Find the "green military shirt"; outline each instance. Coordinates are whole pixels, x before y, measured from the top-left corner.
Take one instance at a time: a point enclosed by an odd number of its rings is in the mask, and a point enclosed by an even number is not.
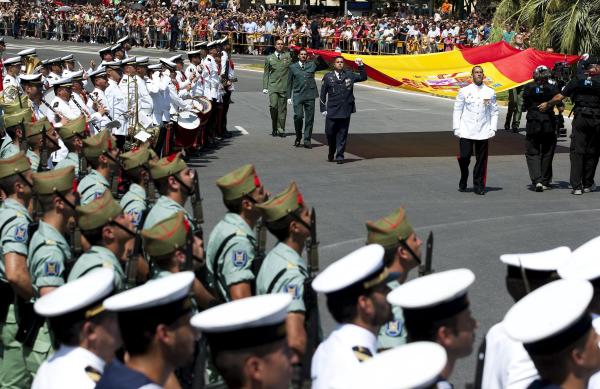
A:
[[[128,192],[124,195],[120,201],[120,204],[123,209],[123,213],[132,217],[132,222],[136,227],[140,227],[139,225],[143,213],[146,209],[146,193],[144,188],[138,184],[132,183],[129,188]]]
[[[26,157],[28,158],[31,165],[31,170],[35,172],[37,172],[40,164],[40,157],[30,149],[29,148],[26,152]]]
[[[287,98],[289,99],[293,97],[293,102],[301,102],[309,100],[313,100],[318,97],[318,91],[315,80],[316,64],[312,61],[308,61],[301,66],[299,62],[294,63],[289,67],[287,87]]]
[[[266,57],[264,66],[263,81],[263,89],[267,89],[271,93],[286,93],[287,91],[288,73],[289,67],[292,62],[289,52],[283,52],[278,59],[276,52]]]
[[[65,168],[66,167],[70,166],[74,166],[75,171],[75,176],[78,177],[79,173],[79,156],[77,153],[73,152],[69,152],[65,158],[57,163],[56,168],[57,169]]]
[[[93,168],[90,173],[85,176],[78,185],[77,191],[80,195],[81,199],[81,205],[85,205],[89,203],[102,195],[105,191],[110,189],[110,185],[107,179],[97,171]]]
[[[165,219],[180,211],[183,211],[186,218],[189,221],[193,229],[193,218],[185,208],[173,200],[166,196],[160,196],[146,217],[143,227],[143,229],[147,229],[152,227],[156,224]]]
[[[388,322],[383,326],[380,329],[378,336],[378,349],[388,349],[405,344],[407,341],[407,334],[404,327],[404,319],[402,309],[398,306],[392,305],[393,320]],[[400,286],[399,281],[392,281],[387,284],[393,290]]]
[[[2,259],[0,262],[0,280],[7,282],[5,271],[4,254],[13,252],[27,257],[28,251],[28,230],[31,219],[27,209],[20,203],[13,199],[9,198],[5,200],[0,208],[0,241],[2,252]]]
[[[72,254],[69,244],[61,233],[52,226],[40,220],[38,229],[33,235],[29,247],[28,266],[32,279],[32,285],[36,291],[43,287],[59,287],[65,283],[64,277],[65,265],[71,261]]]
[[[118,259],[113,252],[104,247],[94,245],[86,252],[78,258],[69,274],[68,281],[72,281],[81,277],[96,268],[105,267],[112,268],[115,273],[115,292],[119,292],[125,290],[126,284],[126,276],[122,266]]]
[[[305,280],[308,276],[307,266],[304,259],[294,250],[280,241],[268,254],[265,259],[258,274],[256,287],[258,295],[272,293],[289,293],[293,299],[288,309],[288,312],[305,312],[306,310],[303,298]]]
[[[7,134],[5,134],[5,136],[0,147],[0,159],[5,159],[10,157],[16,154],[20,151],[19,146],[15,145],[11,137]]]
[[[227,213],[224,218],[215,227],[212,231],[209,237],[206,253],[209,286],[214,290],[218,289],[220,294],[227,301],[231,300],[228,291],[231,285],[242,282],[251,282],[256,278],[252,271],[252,263],[255,257],[256,253],[255,247],[256,243],[256,237],[254,232],[241,216],[235,213]],[[217,252],[224,240],[233,235],[221,251],[218,258],[216,258]],[[215,270],[218,276],[215,279]]]

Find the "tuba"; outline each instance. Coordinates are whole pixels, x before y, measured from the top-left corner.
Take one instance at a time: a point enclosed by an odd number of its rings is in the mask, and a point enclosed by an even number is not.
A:
[[[25,74],[33,74],[35,69],[36,69],[41,65],[41,61],[37,56],[35,53],[30,55],[25,56],[22,60],[25,67]]]

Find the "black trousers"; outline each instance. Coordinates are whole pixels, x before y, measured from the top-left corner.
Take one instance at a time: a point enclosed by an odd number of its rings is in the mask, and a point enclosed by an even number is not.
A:
[[[592,115],[587,116],[576,112],[572,125],[572,135],[570,151],[571,168],[570,173],[570,183],[573,189],[581,189],[591,187],[594,183],[594,178],[600,154],[600,118]]]
[[[344,160],[344,155],[349,127],[350,117],[346,118],[331,118],[327,117],[325,123],[325,132],[329,147],[329,155],[333,155],[335,152],[335,160]]]
[[[526,134],[526,147],[525,156],[531,181],[533,185],[540,183],[548,187],[552,179],[552,164],[557,142],[556,132],[541,132],[534,134]]]
[[[475,191],[485,190],[487,171],[488,149],[488,139],[480,140],[475,140],[463,138],[460,138],[459,143],[459,154],[457,157],[461,174],[459,185],[460,188],[466,188],[469,172],[469,166],[471,157],[473,154],[473,149],[475,150],[476,162],[473,171],[473,185]]]
[[[227,116],[231,100],[232,91],[226,91],[224,95],[223,96],[223,100],[222,105],[223,105],[221,126],[223,134],[227,129]]]

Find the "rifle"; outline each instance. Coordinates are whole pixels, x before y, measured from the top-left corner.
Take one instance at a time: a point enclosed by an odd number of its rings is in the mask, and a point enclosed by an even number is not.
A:
[[[204,222],[203,213],[202,200],[200,192],[198,176],[197,174],[194,174],[193,185],[194,185],[190,200],[191,201],[193,213],[195,233],[198,237],[202,238],[202,230],[201,226]]]
[[[87,160],[83,154],[83,152],[81,152],[78,157],[79,157],[79,167],[78,182],[80,182],[83,177],[87,174]]]
[[[433,232],[431,230],[426,242],[426,247],[425,262],[419,266],[419,276],[425,276],[434,272],[432,268],[432,255],[434,240]]]
[[[119,167],[115,167],[115,171],[112,172],[111,177],[110,186],[111,184],[111,193],[113,197],[113,198],[117,199],[118,197],[118,193],[119,179],[120,175],[119,172],[120,168]]]
[[[127,289],[133,288],[137,286],[137,274],[138,260],[142,254],[143,246],[142,248],[141,226],[143,226],[144,222],[149,210],[147,207],[142,213],[135,236],[134,241],[133,249],[128,256],[127,262],[125,268],[125,272],[127,279]]]
[[[48,169],[47,162],[49,157],[47,148],[47,144],[46,129],[44,126],[42,137],[42,143],[40,153],[40,161],[38,169],[38,171],[47,171]]]
[[[257,239],[255,256],[252,265],[252,271],[256,278],[266,255],[267,228],[263,220],[261,219],[257,222],[256,229],[256,233]]]
[[[186,239],[186,252],[184,265],[184,269],[182,270],[189,271],[194,271],[194,265],[193,260],[194,262],[193,249],[194,239],[194,235],[191,226],[187,232]]]

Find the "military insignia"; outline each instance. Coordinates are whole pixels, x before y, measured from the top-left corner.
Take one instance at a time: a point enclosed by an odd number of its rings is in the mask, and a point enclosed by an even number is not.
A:
[[[14,240],[17,242],[23,242],[27,241],[28,237],[28,225],[26,224],[22,224],[18,226],[17,226],[15,230]]]
[[[90,366],[87,366],[85,369],[86,375],[95,383],[96,383],[100,380],[101,376],[101,372]]]
[[[107,268],[114,269],[114,265],[113,264],[110,260],[107,260],[102,262],[102,267]]]
[[[349,88],[352,84],[352,80],[347,78],[344,81],[347,88]]]
[[[290,59],[286,57],[282,59],[284,60],[283,61],[285,65],[289,65],[290,61]]]
[[[59,106],[59,102],[56,102],[53,104],[53,108],[57,108]]]
[[[299,285],[293,284],[288,284],[286,287],[286,292],[295,300],[299,298],[300,296],[300,289]]]
[[[49,261],[44,263],[44,274],[47,276],[59,276],[60,274],[61,268],[60,263],[52,261]]]
[[[95,192],[94,195],[93,200],[100,198],[104,192]]]
[[[394,337],[398,337],[402,332],[402,322],[399,320],[393,320],[395,321],[390,321],[386,323],[385,328],[385,332],[387,336]]]
[[[352,349],[355,355],[359,362],[363,362],[369,359],[373,356],[371,352],[368,348],[361,346],[354,346]]]
[[[142,213],[136,210],[134,210],[129,213],[132,219],[132,223],[137,227],[139,224],[141,220]]]
[[[233,265],[237,268],[241,268],[245,266],[248,261],[248,256],[246,252],[244,251],[238,250],[240,251],[233,251],[232,256]]]

